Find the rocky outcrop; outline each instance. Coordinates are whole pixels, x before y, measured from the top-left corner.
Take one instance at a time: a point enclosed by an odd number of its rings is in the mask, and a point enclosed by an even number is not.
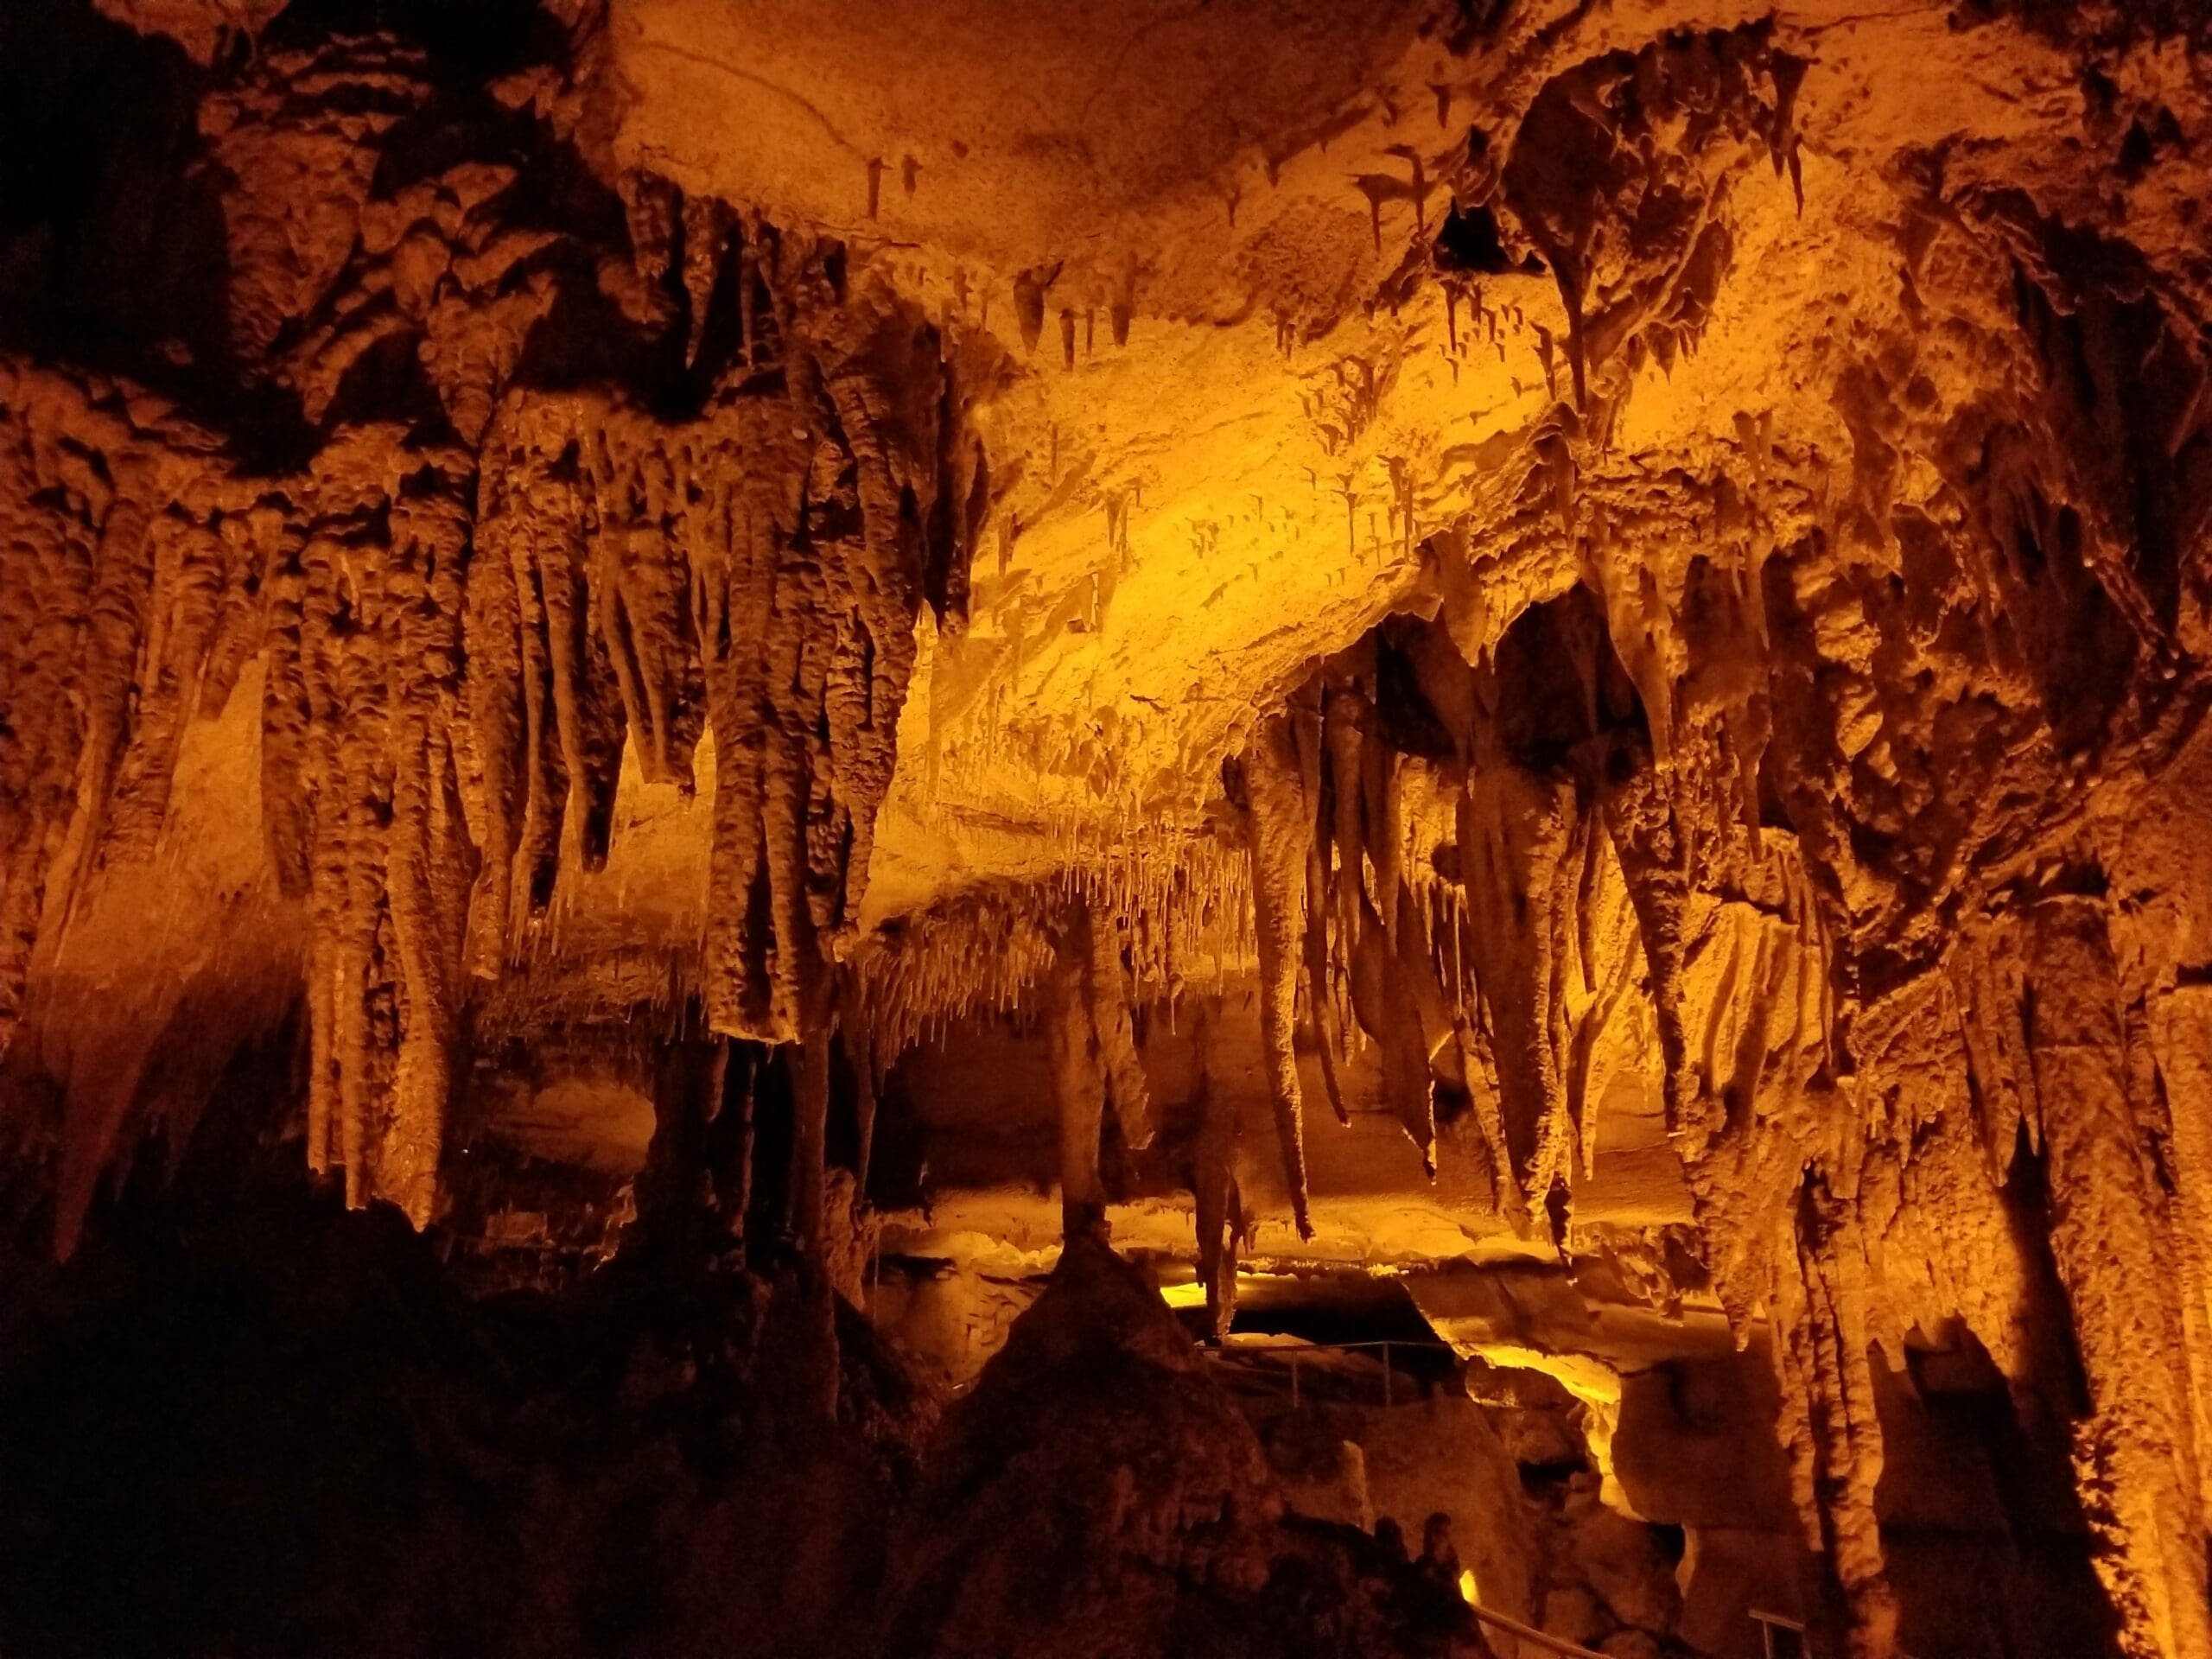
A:
[[[1362,1533],[1290,1523],[1254,1431],[1204,1374],[1197,1351],[1142,1275],[1093,1238],[1071,1238],[1043,1295],[1014,1325],[1001,1351],[948,1417],[893,1554],[886,1651],[917,1655],[1095,1655],[1184,1652],[1363,1656],[1446,1652],[1452,1628],[1427,1631],[1395,1603],[1387,1568]],[[1459,1653],[1482,1651],[1462,1609]]]

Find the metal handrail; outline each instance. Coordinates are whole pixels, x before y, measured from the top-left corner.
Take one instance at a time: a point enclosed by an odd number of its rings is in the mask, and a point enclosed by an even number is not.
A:
[[[1287,1353],[1292,1357],[1292,1397],[1294,1405],[1299,1396],[1296,1359],[1301,1352],[1381,1349],[1385,1370],[1384,1401],[1390,1405],[1389,1350],[1394,1347],[1458,1351],[1443,1340],[1373,1339],[1329,1343],[1294,1338],[1279,1343],[1249,1339],[1233,1344],[1204,1345],[1199,1351],[1209,1357],[1226,1357],[1237,1351]],[[1469,1610],[1476,1620],[1567,1659],[1611,1659],[1607,1656],[1469,1601]],[[1803,1641],[1807,1635],[1807,1624],[1792,1618],[1756,1608],[1749,1610],[1749,1617],[1763,1626],[1777,1626],[1791,1630]],[[1770,1631],[1763,1631],[1768,1654],[1773,1653]]]
[[[1338,1342],[1313,1341],[1294,1338],[1280,1342],[1240,1338],[1217,1347],[1208,1347],[1208,1351],[1226,1354],[1243,1351],[1299,1351],[1402,1348],[1424,1351],[1452,1350],[1452,1344],[1440,1339],[1383,1338]]]
[[[1294,1408],[1300,1403],[1300,1357],[1318,1352],[1380,1349],[1382,1370],[1382,1403],[1387,1408],[1395,1405],[1390,1350],[1396,1348],[1428,1351],[1441,1351],[1456,1353],[1451,1344],[1440,1340],[1373,1339],[1334,1343],[1319,1343],[1294,1338],[1285,1342],[1248,1341],[1202,1347],[1198,1351],[1211,1358],[1226,1358],[1240,1353],[1285,1353],[1288,1354],[1292,1402]]]
[[[1609,1659],[1607,1656],[1539,1630],[1471,1602],[1469,1609],[1477,1619],[1515,1637],[1518,1640],[1532,1643],[1555,1654],[1567,1656],[1567,1659]]]

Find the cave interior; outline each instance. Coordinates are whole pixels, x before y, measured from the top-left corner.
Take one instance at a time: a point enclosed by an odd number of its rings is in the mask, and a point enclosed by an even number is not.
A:
[[[0,9],[0,1651],[11,1659],[2212,1659],[2212,3],[2193,0],[10,0]]]

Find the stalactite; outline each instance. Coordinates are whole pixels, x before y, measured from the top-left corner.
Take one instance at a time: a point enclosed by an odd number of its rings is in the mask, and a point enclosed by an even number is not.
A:
[[[808,1002],[816,995],[823,957],[822,918],[816,913],[815,850],[808,833],[815,791],[810,741],[826,680],[826,651],[809,635],[809,620],[823,609],[820,567],[809,562],[779,569],[771,600],[761,675],[764,696],[753,716],[766,724],[761,772],[758,866],[764,878],[770,934],[766,967],[767,996],[764,1026],[757,1034],[772,1042],[807,1041]],[[837,462],[824,442],[807,462],[800,543],[812,527],[812,493]]]
[[[71,827],[76,864],[62,871],[64,906],[69,905],[98,854],[111,809],[112,791],[130,736],[132,690],[141,643],[154,603],[154,528],[162,489],[156,454],[135,447],[117,456],[115,499],[100,529],[93,578],[87,598],[79,679],[83,721],[79,822]]]
[[[1295,735],[1286,718],[1264,718],[1244,752],[1243,769],[1261,983],[1260,1013],[1268,1079],[1294,1221],[1301,1237],[1311,1237],[1300,1091],[1294,1044],[1300,923],[1298,908],[1306,864],[1306,810],[1300,785]]]
[[[465,690],[465,715],[454,732],[469,830],[481,857],[469,906],[468,964],[474,975],[497,979],[514,941],[513,902],[526,793],[532,780],[527,760],[522,618],[517,583],[517,558],[505,539],[519,532],[519,513],[502,511],[499,494],[506,467],[487,475],[462,620],[462,643],[470,667]]]
[[[516,419],[527,435],[511,497],[517,523],[512,535],[486,534],[486,546],[508,551],[518,627],[517,651],[521,722],[522,808],[511,880],[527,914],[541,912],[550,905],[563,854],[563,830],[573,781],[567,746],[559,741],[558,690],[550,645],[550,613],[543,593],[543,543],[563,544],[573,533],[578,509],[574,486],[574,457],[558,407],[550,406]],[[486,741],[500,737],[495,727]]]
[[[1395,893],[1396,925],[1393,967],[1403,996],[1401,1022],[1417,1046],[1418,1062],[1423,1073],[1421,1088],[1402,1095],[1394,1094],[1393,1104],[1421,1154],[1427,1173],[1436,1173],[1435,1082],[1440,1082],[1463,1092],[1471,1087],[1459,1038],[1459,1011],[1449,1004],[1437,965],[1437,948],[1424,907],[1412,883],[1400,883]]]
[[[1497,1073],[1494,1042],[1478,1022],[1484,1015],[1478,980],[1472,968],[1477,954],[1471,935],[1475,925],[1472,908],[1462,899],[1453,918],[1454,949],[1465,969],[1461,976],[1461,998],[1454,1016],[1453,1033],[1461,1052],[1479,1144],[1498,1210],[1517,1230],[1526,1226],[1529,1217],[1528,1197],[1516,1161],[1505,1118],[1503,1093]]]
[[[1306,999],[1313,1015],[1319,1065],[1328,1100],[1340,1125],[1350,1122],[1338,1066],[1345,1052],[1345,1033],[1337,992],[1338,977],[1330,938],[1331,898],[1330,881],[1331,817],[1323,779],[1322,743],[1323,724],[1319,686],[1312,686],[1293,701],[1292,712],[1299,755],[1300,774],[1308,824],[1302,958]]]
[[[607,470],[594,476],[596,525],[590,573],[593,627],[611,665],[629,729],[636,742],[641,773],[648,782],[675,784],[688,791],[692,783],[692,753],[700,734],[703,689],[690,604],[690,573],[666,527],[682,517],[681,497],[670,453],[656,447],[607,461]]]
[[[318,1171],[343,1170],[348,1205],[365,1205],[373,1192],[370,1116],[372,1099],[371,998],[381,989],[375,941],[384,904],[385,845],[377,826],[390,815],[391,774],[386,763],[389,693],[379,659],[385,563],[376,543],[375,513],[383,504],[388,434],[362,433],[318,458],[315,514],[303,546],[301,650],[308,712],[303,773],[314,814],[309,852],[312,1019],[327,1030],[309,1091],[309,1166]]]
[[[159,836],[186,726],[199,705],[199,678],[212,651],[216,618],[226,590],[245,586],[229,569],[228,550],[213,521],[219,510],[205,487],[191,492],[201,499],[177,503],[152,520],[148,528],[147,612],[140,628],[143,657],[137,676],[137,708],[127,745],[115,768],[107,824],[94,848],[100,861],[149,855]]]
[[[709,306],[721,269],[734,217],[728,206],[714,197],[686,195],[681,207],[683,246],[683,283],[690,304],[685,355],[687,366],[696,363],[708,321]]]
[[[1331,785],[1328,798],[1334,806],[1331,835],[1337,870],[1331,894],[1334,903],[1335,938],[1348,958],[1359,937],[1360,910],[1366,885],[1363,775],[1363,739],[1360,727],[1366,712],[1365,700],[1353,685],[1329,686],[1324,705],[1323,742]]]
[[[1601,799],[1605,823],[1634,904],[1649,971],[1662,1051],[1666,1121],[1669,1133],[1702,1135],[1708,1129],[1702,1117],[1707,1103],[1691,1098],[1696,1084],[1688,1044],[1683,1008],[1690,887],[1684,854],[1662,779],[1646,758],[1630,749],[1610,768]]]
[[[1387,930],[1363,894],[1357,899],[1358,919],[1351,955],[1352,1002],[1360,1022],[1380,1046],[1385,1088],[1390,1105],[1405,1123],[1429,1173],[1434,1173],[1435,1136],[1429,1052],[1423,1039],[1413,988],[1406,982]]]
[[[1952,954],[1948,969],[1957,992],[1965,1055],[1974,1084],[1978,1126],[1993,1181],[2003,1183],[2024,1128],[2031,1152],[2041,1154],[2043,1133],[2034,1096],[2035,1083],[2023,1020],[2026,1001],[2018,963],[2009,951],[1993,950],[1985,933],[1967,933]]]
[[[1580,1176],[1594,1173],[1605,1122],[1603,1105],[1611,1082],[1624,1066],[1612,1040],[1624,1021],[1640,1027],[1641,1009],[1650,1009],[1655,1027],[1656,992],[1639,938],[1636,949],[1605,948],[1597,930],[1609,901],[1632,908],[1609,838],[1594,833],[1588,837],[1588,857],[1599,870],[1581,898],[1584,937],[1579,941],[1581,973],[1598,976],[1597,983],[1585,985],[1589,1002],[1578,1021],[1567,1059],[1568,1099],[1580,1133]],[[1662,1049],[1660,1066],[1663,1102],[1664,1060]]]
[[[848,1038],[846,1050],[855,1091],[855,1147],[853,1174],[855,1190],[861,1198],[865,1199],[868,1191],[876,1127],[880,1103],[874,1071],[865,1050],[865,1040],[856,1041]]]
[[[398,950],[401,1032],[389,1127],[377,1154],[378,1188],[422,1227],[432,1218],[460,1027],[462,953],[474,853],[467,838],[448,741],[457,714],[461,575],[468,521],[444,479],[426,472],[423,493],[404,497],[392,507],[393,568],[386,586],[398,613],[391,669],[393,791],[389,827],[388,899]]]
[[[872,855],[875,806],[888,791],[895,765],[898,716],[915,663],[914,621],[934,560],[958,573],[967,562],[927,546],[942,486],[958,463],[975,470],[983,464],[945,410],[951,392],[934,333],[904,323],[831,308],[802,334],[855,471],[861,520],[860,557],[844,569],[833,609],[842,613],[830,672],[833,772],[852,837],[845,880],[856,890],[864,886]],[[944,503],[957,540],[964,547],[982,525],[961,518],[962,502]],[[947,606],[957,604],[965,577],[956,576],[941,598]],[[957,627],[957,611],[945,610],[944,626]]]
[[[569,505],[532,539],[535,588],[542,608],[546,670],[550,687],[554,733],[573,800],[569,823],[575,854],[584,870],[602,868],[607,855],[614,796],[626,734],[619,716],[604,637],[592,626],[581,511]]]
[[[1373,907],[1394,944],[1396,939],[1405,832],[1396,758],[1378,728],[1379,715],[1363,728],[1358,784],[1365,821],[1370,826],[1369,849],[1374,869]]]
[[[2054,1199],[2050,1247],[2069,1298],[2093,1409],[2076,1441],[2078,1475],[2092,1524],[2111,1546],[2097,1563],[2120,1619],[2123,1650],[2149,1659],[2200,1659],[2212,1650],[2212,1613],[2202,1593],[2208,1560],[2186,1376],[2185,1341],[2169,1298],[2145,1291],[2165,1280],[2166,1200],[2149,1167],[2128,1086],[2117,982],[2103,906],[2091,898],[2055,897],[2037,904],[2026,923],[2027,973],[2033,996],[2027,1034]]]
[[[1887,1571],[1874,1503],[1884,1458],[1868,1351],[1870,1324],[1864,1246],[1849,1218],[1849,1206],[1831,1196],[1815,1177],[1800,1189],[1794,1261],[1778,1268],[1777,1340],[1784,1380],[1804,1414],[1794,1448],[1801,1453],[1801,1506],[1814,1528],[1813,1542],[1827,1553],[1849,1607],[1851,1659],[1895,1659],[1898,1610]]]
[[[0,683],[7,687],[8,712],[0,723],[0,1054],[4,1054],[22,1011],[29,964],[40,931],[51,873],[74,800],[83,729],[80,706],[72,690],[101,545],[98,527],[112,494],[105,479],[60,441],[69,426],[86,423],[119,438],[126,429],[112,414],[96,417],[73,387],[0,360]]]
[[[1571,780],[1539,777],[1505,757],[1493,726],[1497,693],[1487,674],[1478,673],[1478,714],[1465,793],[1459,808],[1458,844],[1470,913],[1469,942],[1476,981],[1487,1013],[1512,1161],[1528,1197],[1540,1201],[1567,1171],[1573,1141],[1562,1069],[1560,983],[1574,918],[1573,892],[1580,836],[1588,833]]]
[[[742,471],[716,482],[706,534],[720,531],[727,539],[695,546],[691,552],[709,722],[717,737],[704,976],[710,1020],[728,1033],[776,1040],[790,1035],[768,1017],[766,952],[760,940],[756,888],[764,880],[760,839],[766,786],[765,666],[754,654],[768,627],[771,582],[779,544],[797,533],[802,467],[787,416],[766,401],[746,401],[728,411],[728,448],[745,459]]]
[[[1127,978],[1120,942],[1111,918],[1090,913],[1083,930],[1088,944],[1088,957],[1084,964],[1084,991],[1100,1071],[1103,1073],[1125,1147],[1140,1151],[1152,1143],[1154,1129],[1148,1085],[1139,1058],[1126,989]]]

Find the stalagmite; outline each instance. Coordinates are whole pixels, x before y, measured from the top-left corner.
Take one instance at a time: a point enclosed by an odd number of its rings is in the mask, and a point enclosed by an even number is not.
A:
[[[703,1033],[696,1007],[682,1010],[677,1027],[656,1057],[653,1081],[654,1130],[636,1185],[637,1219],[624,1246],[633,1254],[675,1253],[712,1258],[734,1250],[741,1260],[750,1183],[752,1054],[728,1039]]]
[[[1065,1232],[1069,1238],[1091,1232],[1104,1236],[1104,1198],[1099,1171],[1100,1139],[1107,1106],[1111,1104],[1123,1146],[1135,1152],[1150,1145],[1154,1133],[1149,1089],[1136,1046],[1126,991],[1127,976],[1115,925],[1089,898],[1079,896],[1064,904],[1053,930],[1058,943],[1045,981],[1046,1033],[1058,1121]]]

